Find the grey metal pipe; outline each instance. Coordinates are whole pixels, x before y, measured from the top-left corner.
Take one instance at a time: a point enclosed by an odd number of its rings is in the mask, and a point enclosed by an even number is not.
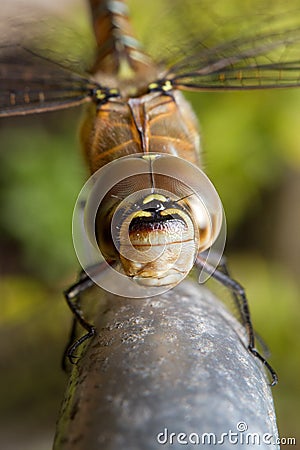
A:
[[[205,288],[185,280],[176,288],[158,297],[135,300],[116,297],[94,288],[94,301],[98,303],[101,291],[101,306],[96,322],[99,333],[87,346],[77,365],[73,369],[58,423],[54,450],[151,450],[164,447],[174,449],[219,446],[223,448],[272,449],[280,447],[270,441],[278,437],[273,402],[270,388],[261,364],[246,350],[242,328],[216,298]]]

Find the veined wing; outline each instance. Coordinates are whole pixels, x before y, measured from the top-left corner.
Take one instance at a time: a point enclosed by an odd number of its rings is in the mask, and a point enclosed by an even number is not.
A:
[[[4,48],[0,53],[0,116],[15,116],[61,109],[79,105],[80,104],[91,100],[93,94],[100,86],[87,78],[65,68],[58,64],[24,49],[15,48]]]
[[[300,85],[300,23],[299,26],[278,32],[257,34],[235,39],[218,45],[211,46],[204,46],[201,42],[193,46],[194,50],[180,61],[172,65],[163,77],[164,81],[169,80],[174,88],[192,90],[230,90],[291,87]]]

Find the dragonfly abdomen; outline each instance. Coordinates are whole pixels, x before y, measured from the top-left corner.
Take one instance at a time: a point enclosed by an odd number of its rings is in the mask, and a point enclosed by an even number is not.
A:
[[[130,78],[137,74],[146,73],[152,65],[151,59],[143,52],[142,47],[138,40],[136,39],[131,25],[128,11],[128,7],[125,0],[110,1],[106,0],[90,0],[93,24],[97,45],[97,50],[96,61],[91,71],[94,74],[101,72],[108,74],[116,75],[120,78]]]

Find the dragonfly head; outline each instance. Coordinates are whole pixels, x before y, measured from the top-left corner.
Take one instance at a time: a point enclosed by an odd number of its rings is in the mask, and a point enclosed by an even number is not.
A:
[[[96,222],[96,232],[98,245],[102,254],[107,261],[114,261],[119,271],[139,284],[145,286],[174,286],[187,276],[194,264],[197,254],[205,250],[211,246],[219,232],[218,218],[211,217],[206,207],[193,192],[180,198],[162,189],[157,188],[153,191],[146,188],[129,195],[122,200],[109,195],[107,199],[108,203],[104,202],[98,212]],[[139,182],[136,179],[133,184],[138,186]],[[109,197],[114,204],[109,206]]]
[[[107,164],[92,176],[83,189],[78,201],[85,197],[85,205],[82,213],[78,210],[78,219],[74,231],[77,254],[87,274],[89,266],[103,260],[107,261],[107,268],[114,272],[113,282],[109,286],[109,290],[120,295],[127,295],[126,289],[119,288],[115,283],[129,286],[131,296],[135,296],[135,289],[139,292],[138,296],[156,295],[177,284],[186,277],[192,268],[198,254],[211,248],[219,235],[223,218],[223,211],[221,202],[212,184],[201,170],[181,159],[170,155],[154,154],[150,156],[134,154]],[[102,286],[102,281],[97,279],[96,283]]]

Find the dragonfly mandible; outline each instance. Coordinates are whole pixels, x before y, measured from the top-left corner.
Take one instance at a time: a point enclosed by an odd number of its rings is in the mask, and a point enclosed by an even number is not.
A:
[[[0,63],[0,117],[39,113],[87,104],[86,116],[81,129],[81,142],[86,161],[92,176],[111,164],[120,161],[123,169],[123,158],[131,157],[130,163],[139,159],[148,166],[144,173],[131,175],[130,187],[120,184],[110,189],[101,208],[97,213],[96,226],[97,245],[101,248],[106,263],[92,269],[100,272],[114,266],[127,277],[144,286],[174,286],[190,271],[194,264],[231,290],[248,336],[248,348],[269,370],[274,385],[277,381],[277,374],[255,347],[255,338],[247,299],[243,287],[231,278],[222,259],[216,269],[205,258],[206,253],[217,238],[220,230],[220,217],[205,208],[194,193],[181,186],[171,186],[178,174],[176,170],[173,178],[153,169],[156,162],[165,160],[171,165],[175,158],[182,158],[190,166],[201,167],[201,152],[197,120],[191,107],[180,91],[229,90],[244,90],[270,88],[295,87],[300,85],[300,60],[292,57],[300,40],[300,27],[294,26],[269,33],[261,32],[209,46],[197,41],[188,54],[168,65],[159,63],[146,54],[135,37],[125,0],[90,0],[89,4],[97,47],[94,63],[85,74],[80,74],[24,48],[19,48],[26,55],[26,66],[18,64],[16,53],[8,48],[2,52]],[[76,318],[87,332],[69,347],[68,356],[73,362],[74,352],[81,343],[95,334],[96,330],[82,315],[79,300],[80,294],[95,283],[88,270],[65,294],[68,303]],[[128,242],[137,251],[144,251],[143,247],[158,247],[158,254],[138,261],[124,250],[122,228],[125,222]],[[135,193],[136,186],[140,186],[140,194],[124,206],[120,190],[125,189],[130,195]],[[117,214],[119,221],[115,229],[119,236],[119,249],[111,235],[112,220]],[[174,196],[165,193],[177,189]],[[288,58],[282,58],[286,51]],[[214,197],[213,203],[219,201]]]

